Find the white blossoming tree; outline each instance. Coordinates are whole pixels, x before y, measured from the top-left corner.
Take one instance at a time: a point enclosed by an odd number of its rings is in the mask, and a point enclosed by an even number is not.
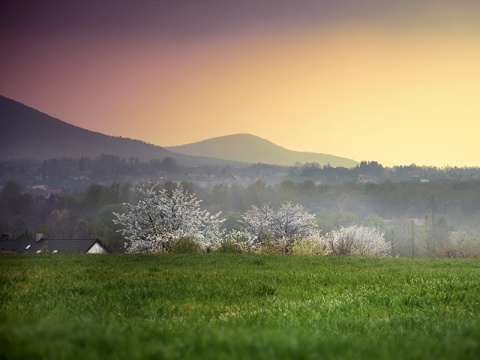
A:
[[[349,225],[349,226],[334,230],[327,234],[326,241],[333,255],[347,255],[370,256],[386,256],[391,255],[391,246],[385,239],[383,235],[376,227],[355,225]]]
[[[175,189],[170,196],[166,189],[157,190],[157,185],[150,181],[143,181],[136,186],[134,193],[137,199],[135,204],[126,203],[127,210],[123,214],[113,213],[115,217],[113,222],[121,226],[120,231],[127,241],[126,246],[127,252],[136,253],[162,253],[169,252],[174,242],[182,237],[190,237],[195,239],[203,250],[214,249],[220,241],[221,235],[220,224],[223,220],[219,219],[220,213],[213,215],[199,207],[202,200],[198,200],[194,194],[189,194],[180,187]]]
[[[283,252],[287,253],[291,252],[295,240],[319,235],[315,221],[315,216],[306,212],[301,205],[288,202],[276,209],[265,203],[262,207],[252,206],[242,217],[242,221],[244,233],[244,237],[249,247],[253,249],[264,246],[269,242],[280,245]]]

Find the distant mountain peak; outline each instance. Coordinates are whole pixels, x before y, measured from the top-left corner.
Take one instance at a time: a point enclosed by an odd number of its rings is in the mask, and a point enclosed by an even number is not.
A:
[[[334,167],[355,167],[358,163],[353,160],[332,155],[319,153],[294,151],[275,144],[270,141],[251,134],[246,134],[242,133],[223,136],[208,139],[194,143],[170,147],[166,149],[182,154],[212,157],[227,160],[255,163],[263,163],[277,165],[291,166],[298,162],[302,163],[315,162],[321,165],[329,164]]]

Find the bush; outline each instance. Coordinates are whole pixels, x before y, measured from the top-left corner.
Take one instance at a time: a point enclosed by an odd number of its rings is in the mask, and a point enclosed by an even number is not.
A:
[[[362,226],[356,225],[351,225],[346,227],[342,227],[327,234],[326,240],[330,249],[334,255],[374,256],[386,256],[391,255],[391,247],[385,240],[383,234],[378,231],[375,227]]]
[[[330,251],[327,244],[323,238],[315,237],[310,237],[308,238],[304,238],[295,240],[292,248],[293,254],[300,255],[328,255]]]
[[[247,242],[243,235],[243,233],[237,230],[232,230],[225,233],[221,243],[217,249],[217,251],[227,253],[235,252],[242,253],[253,253],[255,248],[254,244]]]
[[[223,241],[217,249],[216,252],[221,253],[242,253],[242,251],[239,245],[238,245],[233,241],[225,241],[224,243]]]
[[[171,249],[170,248],[170,253],[184,254],[191,253],[196,253],[200,252],[200,247],[197,241],[192,237],[181,237],[174,242]]]
[[[274,238],[269,236],[266,236],[261,239],[261,244],[258,249],[259,253],[270,254],[286,254],[286,241],[282,240],[278,240]]]
[[[433,256],[449,258],[478,258],[480,253],[479,252],[478,246],[473,239],[466,236],[462,237],[456,238],[449,237],[443,241],[438,243],[433,249],[427,241],[427,250],[430,256]]]

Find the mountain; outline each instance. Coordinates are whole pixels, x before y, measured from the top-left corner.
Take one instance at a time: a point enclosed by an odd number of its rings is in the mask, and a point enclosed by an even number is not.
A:
[[[195,155],[213,157],[228,160],[256,163],[261,163],[281,165],[293,165],[298,162],[302,163],[315,162],[321,165],[329,164],[334,167],[344,167],[348,168],[355,167],[358,163],[353,160],[332,155],[309,152],[301,152],[289,150],[266,140],[253,135],[245,134],[238,134],[234,135],[224,136],[184,145],[169,147],[166,149],[176,152],[189,155]]]
[[[110,154],[125,158],[133,157],[146,162],[151,159],[163,159],[167,157],[175,158],[180,165],[192,167],[206,165],[239,165],[230,161],[177,154],[162,147],[127,138],[109,136],[96,132],[91,131],[72,125],[43,113],[13,100],[0,96],[0,159],[5,160],[9,159],[28,158],[39,160],[66,157],[75,158],[84,157],[94,157],[103,154]]]
[[[255,136],[244,134],[225,136],[185,145],[165,148],[133,139],[111,136],[87,130],[67,123],[8,98],[0,96],[0,159],[5,160],[9,159],[28,158],[40,160],[65,157],[78,158],[83,156],[94,157],[103,154],[110,154],[125,158],[133,157],[143,161],[168,157],[175,158],[180,165],[191,167],[208,165],[231,166],[241,167],[246,166],[250,163],[261,163],[281,165],[292,165],[296,163],[316,162],[322,165],[329,164],[335,167],[353,167],[357,165],[355,161],[331,155],[324,154],[292,151]]]

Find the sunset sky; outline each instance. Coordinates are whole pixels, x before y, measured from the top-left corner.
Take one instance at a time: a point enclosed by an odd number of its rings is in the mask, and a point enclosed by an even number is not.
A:
[[[248,0],[170,0],[152,1],[115,0],[49,1],[24,0],[0,5],[0,94],[75,125],[108,134],[139,139],[163,146],[178,145],[233,133],[251,133],[293,150],[319,152],[360,160],[375,160],[385,165],[480,166],[480,0]]]

